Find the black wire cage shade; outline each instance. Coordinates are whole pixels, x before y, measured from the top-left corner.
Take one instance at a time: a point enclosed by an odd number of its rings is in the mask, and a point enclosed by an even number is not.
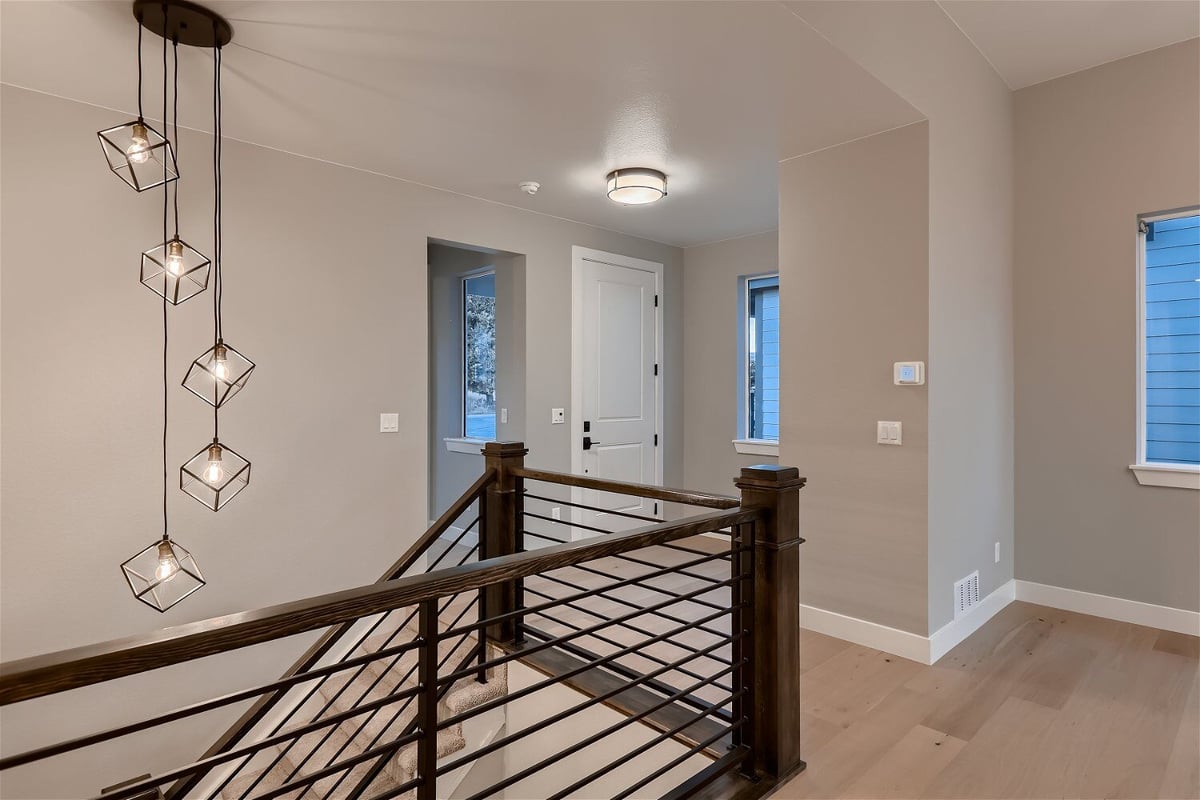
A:
[[[210,260],[177,236],[141,254],[140,282],[171,304],[177,305],[204,291],[209,284]]]
[[[215,408],[219,408],[244,388],[255,368],[255,364],[234,348],[218,340],[215,345],[192,362],[181,384],[198,397]]]
[[[139,119],[96,133],[111,171],[134,190],[140,192],[160,186],[178,179],[178,167],[172,143],[143,119]]]
[[[180,489],[213,511],[218,511],[246,487],[250,479],[251,463],[215,438],[212,443],[197,453],[180,468]]]
[[[151,544],[121,564],[123,574],[135,598],[160,612],[164,612],[204,586],[206,582],[192,554],[185,548],[165,535],[161,539]]]

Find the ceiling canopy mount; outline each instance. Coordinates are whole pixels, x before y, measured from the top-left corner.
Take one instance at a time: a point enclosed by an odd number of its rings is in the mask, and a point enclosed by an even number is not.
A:
[[[133,14],[146,29],[170,41],[176,41],[180,44],[205,48],[222,47],[232,41],[233,29],[229,22],[222,16],[190,0],[133,0]]]

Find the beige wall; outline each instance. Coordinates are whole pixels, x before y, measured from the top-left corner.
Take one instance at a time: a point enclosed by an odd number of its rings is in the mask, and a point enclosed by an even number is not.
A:
[[[738,455],[731,444],[738,431],[738,371],[741,367],[738,346],[739,307],[738,286],[740,276],[777,272],[779,267],[777,230],[692,248],[684,250],[684,408],[684,485],[688,488],[734,495],[733,480],[744,466],[778,461],[770,456]]]
[[[1017,199],[1015,297],[1017,369],[1017,578],[1188,610],[1200,610],[1200,492],[1139,485],[1127,468],[1136,458],[1136,222],[1138,214],[1200,204],[1200,44],[1193,40],[1024,89],[1016,93]]]
[[[211,584],[164,616],[133,601],[116,565],[159,535],[160,305],[136,280],[139,251],[159,241],[159,197],[135,194],[105,170],[93,132],[122,120],[109,111],[6,86],[2,89],[2,329],[2,485],[2,657],[7,660],[328,591],[372,580],[427,524],[427,237],[486,245],[525,255],[528,293],[526,431],[532,465],[569,469],[570,425],[549,425],[551,406],[570,407],[570,257],[573,244],[666,263],[664,376],[667,408],[681,403],[680,249],[235,142],[225,145],[226,338],[258,362],[255,377],[223,414],[222,438],[253,461],[252,486],[218,515],[172,489],[172,529],[194,551]],[[44,728],[66,718],[99,725],[118,713],[142,714],[278,675],[291,653],[275,651],[253,659],[213,659],[204,665],[211,682],[152,695],[138,709],[116,709],[98,692],[96,715],[80,713],[85,694],[72,693],[72,713],[4,714],[5,750],[49,736]],[[211,438],[211,413],[177,385],[188,362],[211,344],[209,294],[172,311],[170,473]],[[184,235],[210,250],[209,138],[184,131],[182,145]],[[78,775],[74,790],[92,790],[156,766],[109,764]],[[667,481],[681,481],[682,420],[669,420],[665,435]],[[379,412],[400,412],[400,435],[378,434]],[[182,753],[198,751],[193,741],[178,743]]]
[[[925,635],[927,622],[927,396],[924,387],[893,387],[891,365],[900,358],[925,359],[928,345],[928,124],[918,123],[781,164],[779,245],[782,320],[781,463],[796,465],[810,480],[802,494],[802,600],[808,605]],[[875,440],[876,420],[901,420],[904,424],[902,447],[879,446]]]
[[[1011,92],[936,2],[815,2],[788,3],[799,15],[929,118],[928,396],[929,400],[929,564],[928,633],[953,619],[953,582],[978,569],[983,595],[1013,578],[1013,483],[1012,190],[1013,177]],[[1001,563],[994,563],[993,550],[999,543]],[[895,360],[916,359],[897,351]]]

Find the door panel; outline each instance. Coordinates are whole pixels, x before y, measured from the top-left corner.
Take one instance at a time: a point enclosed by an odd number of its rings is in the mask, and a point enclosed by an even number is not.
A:
[[[655,370],[657,324],[655,300],[657,281],[656,273],[585,259],[582,272],[582,411],[592,446],[583,452],[584,473],[606,479],[640,483],[657,483],[656,427],[658,380]],[[586,490],[582,494],[582,503],[606,509],[649,516],[657,515],[655,503],[639,498]],[[582,512],[579,522],[610,530],[622,530],[645,523],[597,512]]]

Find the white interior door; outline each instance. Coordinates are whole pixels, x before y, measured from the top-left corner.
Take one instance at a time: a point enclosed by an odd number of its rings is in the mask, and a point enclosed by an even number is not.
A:
[[[604,479],[649,484],[660,484],[661,463],[658,450],[659,396],[660,387],[658,300],[661,265],[594,252],[586,254],[577,261],[579,333],[577,355],[580,363],[577,435],[577,464],[583,474]],[[647,516],[659,516],[659,504],[643,498],[586,490],[580,495],[585,505]],[[575,516],[579,523],[618,531],[646,523],[618,515],[588,511]]]

